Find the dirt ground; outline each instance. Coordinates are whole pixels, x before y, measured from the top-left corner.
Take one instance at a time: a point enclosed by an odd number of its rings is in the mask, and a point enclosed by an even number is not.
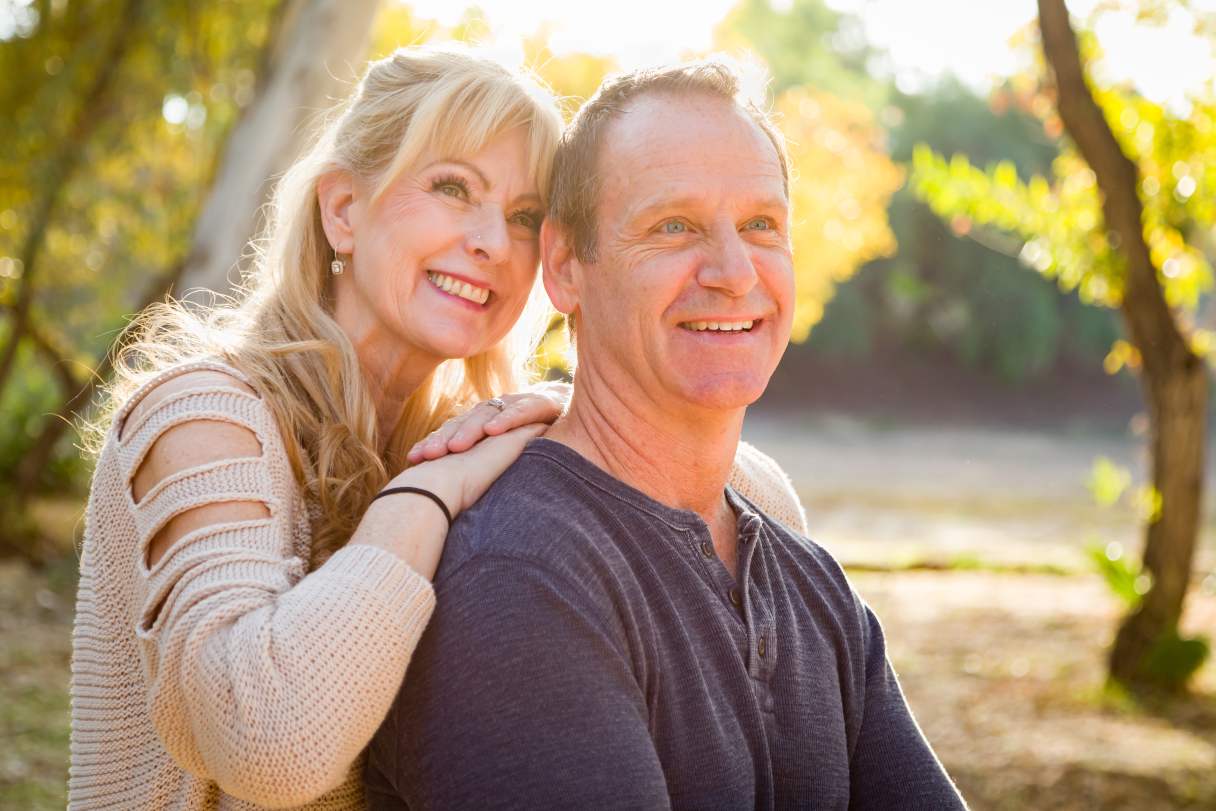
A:
[[[973,809],[998,811],[1086,809],[1216,809],[1216,668],[1209,663],[1195,681],[1193,696],[1153,712],[1104,691],[1104,650],[1121,608],[1098,577],[1012,574],[977,571],[852,573],[854,584],[883,620],[891,655],[909,701],[925,733]],[[1216,628],[1216,595],[1195,595],[1189,605],[1187,625],[1191,632]]]
[[[1122,608],[1085,561],[1085,544],[1120,542],[1131,554],[1140,547],[1134,514],[1127,508],[1095,508],[1083,482],[1096,454],[1135,468],[1139,461],[1135,442],[1116,434],[1043,435],[1030,431],[898,428],[843,418],[796,420],[762,415],[750,419],[744,436],[774,456],[790,472],[808,510],[812,536],[848,564],[856,587],[882,618],[891,654],[914,712],[945,765],[976,811],[1036,809],[1216,809],[1216,666],[1210,661],[1198,674],[1191,697],[1149,709],[1104,689],[1104,653]],[[74,581],[72,560],[38,573],[21,564],[0,564],[0,809],[52,809],[64,805],[69,725],[67,690]],[[1183,630],[1211,635],[1216,629],[1216,580],[1210,519]]]

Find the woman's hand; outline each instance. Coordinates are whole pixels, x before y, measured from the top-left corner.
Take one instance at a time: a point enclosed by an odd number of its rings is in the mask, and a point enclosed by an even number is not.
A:
[[[454,518],[478,500],[484,492],[520,454],[528,441],[544,432],[548,424],[533,422],[494,436],[486,437],[466,452],[451,454],[435,460],[422,462],[407,469],[386,484],[386,488],[405,486],[419,487],[435,494],[445,503]],[[372,502],[350,541],[379,547],[394,553],[426,578],[431,579],[438,566],[447,532],[446,522],[439,508],[424,497],[414,494],[391,494]]]
[[[450,453],[463,453],[487,437],[497,436],[516,428],[532,424],[549,425],[561,415],[569,400],[571,388],[569,384],[556,382],[541,384],[522,393],[504,395],[500,398],[506,405],[501,410],[488,401],[478,404],[464,414],[451,418],[427,437],[415,444],[407,454],[407,460],[412,464],[438,459]]]

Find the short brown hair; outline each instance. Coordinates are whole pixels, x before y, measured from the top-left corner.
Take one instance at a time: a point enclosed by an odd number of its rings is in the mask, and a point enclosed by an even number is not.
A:
[[[742,91],[742,78],[739,69],[721,57],[633,71],[609,77],[580,109],[563,135],[554,159],[548,197],[549,217],[570,236],[575,255],[581,262],[595,262],[597,257],[596,208],[603,181],[598,164],[609,126],[622,115],[629,103],[648,93],[699,94],[723,99],[735,105],[752,119],[772,142],[781,165],[785,190],[788,196],[789,172],[784,139],[767,112]]]

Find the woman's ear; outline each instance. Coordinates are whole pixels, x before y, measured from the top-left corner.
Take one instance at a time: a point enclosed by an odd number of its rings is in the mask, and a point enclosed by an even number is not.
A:
[[[540,239],[543,284],[555,309],[568,316],[572,316],[576,313],[579,303],[579,293],[577,283],[578,272],[581,268],[579,261],[574,252],[568,234],[550,218],[546,218],[542,223]]]
[[[351,255],[354,249],[354,230],[351,214],[351,209],[355,199],[355,187],[353,178],[348,172],[341,170],[334,170],[318,177],[316,193],[323,226],[331,247],[336,254]]]

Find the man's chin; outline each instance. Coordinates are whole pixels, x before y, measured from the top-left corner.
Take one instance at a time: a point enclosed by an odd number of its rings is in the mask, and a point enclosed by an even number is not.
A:
[[[682,392],[689,405],[703,410],[729,412],[747,407],[759,399],[767,387],[768,376],[761,377],[753,372],[741,372],[733,374],[718,374],[685,381]]]

